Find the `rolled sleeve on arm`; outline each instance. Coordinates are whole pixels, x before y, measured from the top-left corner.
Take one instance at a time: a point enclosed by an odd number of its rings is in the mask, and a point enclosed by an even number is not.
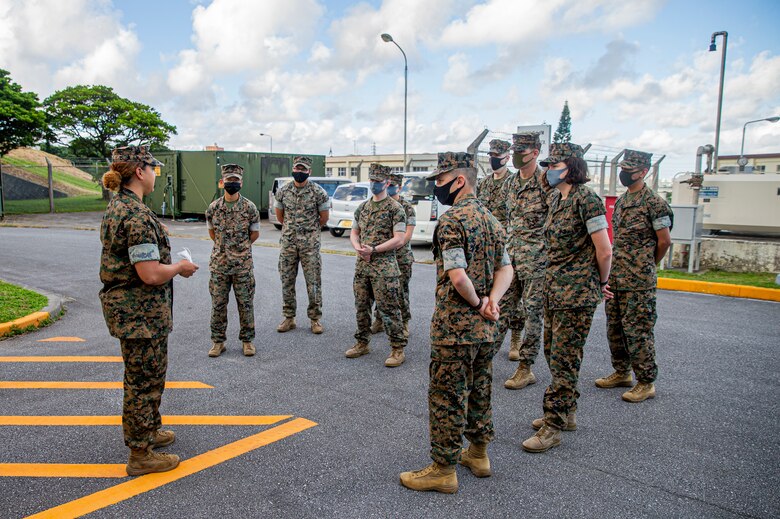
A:
[[[652,221],[653,230],[657,231],[662,229],[671,227],[671,218],[668,216],[662,216],[657,218]]]
[[[128,253],[131,264],[135,264],[139,262],[150,261],[160,261],[160,254],[158,246],[152,243],[144,243],[142,244],[135,245],[128,247]]]
[[[586,223],[587,230],[590,235],[600,230],[608,228],[608,224],[605,215],[599,215],[594,217],[587,220]]]
[[[260,231],[260,224],[258,223],[252,223],[250,226],[250,232],[253,232]]]
[[[465,269],[469,266],[466,259],[464,248],[453,248],[442,251],[442,258],[444,271],[462,268]]]
[[[405,232],[406,230],[406,223],[404,222],[399,222],[394,224],[393,228],[393,232]]]

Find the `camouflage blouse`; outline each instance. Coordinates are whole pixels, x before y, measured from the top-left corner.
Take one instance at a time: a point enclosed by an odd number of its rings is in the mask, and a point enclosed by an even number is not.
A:
[[[539,167],[528,180],[522,179],[519,174],[515,175],[507,186],[508,196],[507,200],[508,222],[507,228],[508,240],[508,248],[516,274],[519,279],[526,279],[543,277],[547,258],[544,233],[544,224],[546,220],[548,211],[548,204],[547,200],[552,190],[546,180],[545,174]]]
[[[548,259],[545,272],[545,304],[548,309],[562,309],[597,306],[601,299],[600,283],[594,244],[590,235],[595,232],[608,228],[604,203],[596,193],[584,185],[574,185],[565,201],[560,195],[559,191],[554,192],[544,229],[547,245]]]
[[[105,321],[112,336],[123,339],[136,338],[158,338],[168,335],[172,329],[172,281],[156,286],[144,284],[133,264],[144,261],[158,261],[163,264],[171,264],[170,242],[156,215],[131,191],[122,187],[109,203],[102,221],[100,233],[102,245],[100,275],[103,286],[99,293]]]
[[[388,196],[376,203],[372,197],[361,203],[355,212],[352,228],[359,229],[360,241],[363,245],[377,246],[393,238],[394,232],[405,232],[407,217],[401,204]],[[359,256],[356,261],[356,274],[366,273],[386,277],[400,276],[395,250],[374,253],[369,262],[364,261]]]
[[[645,185],[636,193],[627,192],[620,196],[616,202],[612,218],[613,233],[614,239],[612,265],[609,281],[612,290],[650,290],[655,288],[657,283],[656,276],[655,251],[657,243],[656,231],[672,226],[672,210],[664,200]]]
[[[508,221],[507,206],[508,186],[510,186],[515,175],[507,171],[507,173],[500,179],[496,180],[492,174],[482,179],[478,186],[477,192],[477,196],[482,202],[506,229]]]
[[[253,262],[250,236],[251,232],[260,230],[260,216],[255,204],[243,196],[239,196],[238,200],[232,203],[226,202],[225,198],[221,197],[210,204],[205,213],[207,227],[214,231],[215,237],[209,265],[211,271],[226,274],[235,274],[253,271]]]
[[[496,340],[498,330],[497,323],[485,319],[457,292],[447,273],[451,269],[464,268],[478,295],[488,295],[492,289],[495,271],[511,263],[505,247],[505,233],[499,222],[482,203],[472,195],[466,195],[453,205],[441,218],[434,233],[434,258],[437,269],[436,304],[431,324],[431,343],[439,345],[454,345],[484,343]]]
[[[411,264],[414,262],[414,258],[410,243],[406,243],[402,248],[396,250],[396,256],[398,264]],[[399,201],[403,208],[406,216],[406,227],[416,226],[416,211],[414,206],[407,200],[401,198]]]
[[[276,191],[274,208],[284,210],[284,219],[282,231],[282,239],[291,238],[305,234],[316,234],[319,239],[321,228],[319,220],[321,211],[329,211],[329,197],[321,186],[309,180],[303,187],[296,186],[292,180]]]

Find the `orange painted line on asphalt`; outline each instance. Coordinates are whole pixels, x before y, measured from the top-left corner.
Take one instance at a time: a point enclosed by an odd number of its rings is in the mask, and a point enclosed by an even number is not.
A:
[[[58,337],[53,337],[45,339],[38,340],[37,342],[86,342],[83,338],[78,337],[56,336]]]
[[[0,362],[103,362],[120,363],[124,361],[121,356],[0,356]]]
[[[44,416],[0,416],[0,426],[120,426],[122,422],[122,416]],[[242,426],[271,425],[292,417],[292,415],[227,416],[213,415],[162,415],[162,425],[231,425]]]
[[[282,439],[317,425],[315,422],[302,418],[298,418],[283,424],[181,462],[177,468],[171,471],[144,475],[36,514],[27,518],[53,518],[58,519],[79,517],[107,507],[193,474]]]
[[[91,382],[69,381],[65,382],[51,381],[0,381],[0,389],[123,389],[123,382]],[[195,389],[212,388],[214,387],[197,381],[174,381],[165,383],[165,389]]]
[[[125,464],[65,464],[43,463],[0,463],[0,477],[54,477],[59,478],[63,477],[82,478],[124,478],[128,477]]]

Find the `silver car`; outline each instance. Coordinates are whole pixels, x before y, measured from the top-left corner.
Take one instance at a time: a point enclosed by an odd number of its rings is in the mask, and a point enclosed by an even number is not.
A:
[[[344,232],[352,228],[352,224],[354,219],[354,214],[359,205],[370,197],[370,182],[358,182],[341,185],[337,187],[330,201],[331,206],[327,225],[331,234],[336,237],[343,236]]]

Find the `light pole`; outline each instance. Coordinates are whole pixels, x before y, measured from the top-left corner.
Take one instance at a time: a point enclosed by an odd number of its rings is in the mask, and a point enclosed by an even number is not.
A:
[[[273,140],[271,135],[263,133],[258,134],[261,136],[265,136],[269,137],[270,141],[270,153],[274,152],[273,151]]]
[[[393,42],[399,49],[401,51],[404,58],[405,65],[404,70],[404,78],[405,82],[404,87],[404,164],[403,169],[407,172],[407,105],[408,71],[408,64],[406,55],[402,48],[395,42],[390,34],[383,33],[380,38],[385,42]]]
[[[746,127],[749,124],[764,121],[775,123],[780,121],[780,116],[776,116],[772,117],[766,118],[761,119],[748,121],[743,126],[742,142],[741,147],[740,156],[737,162],[739,166],[739,171],[744,171],[744,168],[748,161],[744,156],[744,147]]]
[[[718,170],[719,141],[720,133],[723,92],[725,67],[727,46],[728,33],[725,31],[720,31],[712,34],[709,49],[710,53],[716,51],[716,36],[723,36],[723,42],[721,62],[719,94],[718,100],[717,115],[714,151],[714,158],[713,173],[717,174]]]

